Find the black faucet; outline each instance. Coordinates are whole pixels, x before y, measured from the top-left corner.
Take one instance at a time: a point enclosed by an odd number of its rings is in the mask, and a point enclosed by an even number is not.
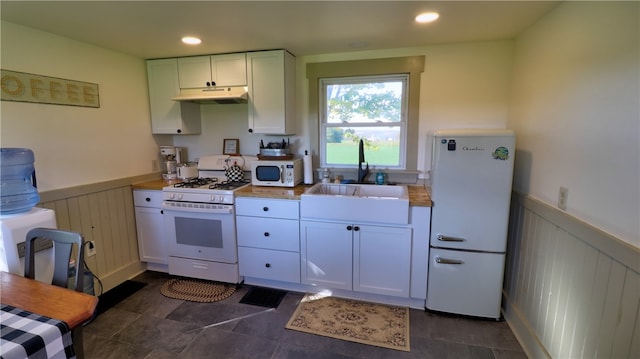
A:
[[[368,162],[365,161],[364,150],[364,144],[362,139],[360,139],[359,144],[359,151],[358,158],[359,156],[358,170],[358,183],[364,183],[364,178],[368,175],[369,171],[369,169]],[[366,165],[365,169],[362,165]]]

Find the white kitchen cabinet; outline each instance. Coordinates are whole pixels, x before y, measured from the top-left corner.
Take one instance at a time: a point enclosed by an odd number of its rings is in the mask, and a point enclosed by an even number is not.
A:
[[[359,231],[354,231],[354,239],[353,246],[354,250],[353,265],[353,291],[403,297],[409,297],[410,291],[411,242],[412,238],[410,228],[401,228],[358,225]]]
[[[247,77],[249,101],[249,132],[263,134],[295,134],[295,85],[295,57],[285,50],[272,50],[274,51],[247,52]]]
[[[301,255],[301,280],[303,284],[315,285],[321,288],[330,288],[352,290],[353,286],[352,270],[353,258],[352,241],[352,230],[347,229],[348,225],[343,223],[300,221]]]
[[[147,65],[148,85],[152,131],[153,134],[199,134],[201,130],[200,104],[184,101],[182,102],[171,100],[180,93],[178,74],[177,58],[168,59],[148,60]]]
[[[410,283],[411,247],[411,229],[407,227],[389,227],[330,222],[300,221],[301,253],[301,283],[324,287],[409,298]]]
[[[151,263],[164,265],[168,265],[168,256],[167,247],[164,234],[164,226],[161,206],[162,202],[162,192],[158,190],[134,190],[133,193],[135,209],[136,226],[137,232],[139,253],[141,261]]]
[[[238,242],[239,272],[243,276],[293,283],[300,283],[299,203],[295,200],[288,200],[238,197],[236,201],[236,230]]]
[[[226,86],[247,86],[246,53],[234,53],[230,54],[188,57],[178,58],[179,87],[182,89],[195,88],[202,88],[215,86],[219,87]]]

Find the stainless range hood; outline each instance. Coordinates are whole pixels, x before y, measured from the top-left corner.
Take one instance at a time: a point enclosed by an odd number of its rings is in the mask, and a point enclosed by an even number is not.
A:
[[[246,87],[239,86],[237,87],[216,87],[192,89],[180,89],[180,95],[171,99],[175,101],[187,101],[205,104],[217,103],[218,104],[246,103],[248,98],[247,89]]]

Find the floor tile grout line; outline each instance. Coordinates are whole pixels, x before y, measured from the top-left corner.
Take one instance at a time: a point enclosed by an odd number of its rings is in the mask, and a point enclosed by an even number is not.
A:
[[[246,315],[240,317],[227,320],[220,322],[207,325],[208,326],[201,327],[187,331],[186,333],[192,332],[198,330],[205,329],[225,324],[244,319],[270,312],[275,310],[275,308],[270,308],[263,311],[258,312]]]

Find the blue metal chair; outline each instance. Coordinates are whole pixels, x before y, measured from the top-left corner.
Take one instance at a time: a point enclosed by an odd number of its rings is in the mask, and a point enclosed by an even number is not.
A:
[[[35,248],[34,243],[36,239],[41,238],[53,241],[54,267],[52,284],[58,286],[71,289],[82,293],[84,289],[84,237],[79,233],[47,228],[34,228],[29,231],[26,236],[25,265],[24,276],[28,278],[35,279]],[[71,331],[74,348],[77,358],[83,359],[84,357],[82,334],[82,325],[79,325]],[[69,266],[74,244],[76,247],[76,254],[75,258],[76,268],[75,275],[71,287],[69,283]]]

